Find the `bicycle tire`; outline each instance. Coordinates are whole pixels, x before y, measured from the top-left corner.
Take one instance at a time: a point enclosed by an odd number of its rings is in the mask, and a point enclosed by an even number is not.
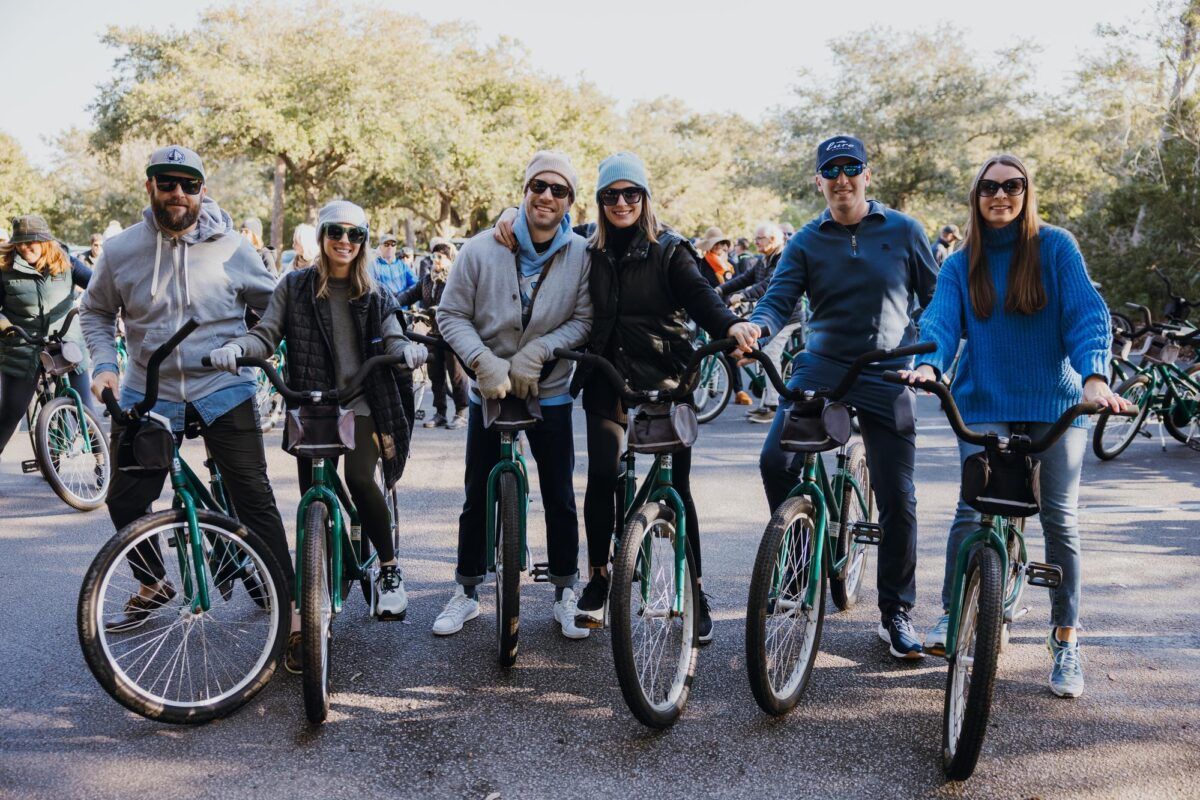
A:
[[[302,587],[300,609],[302,637],[302,673],[303,697],[306,716],[310,723],[319,724],[327,718],[331,693],[332,591],[331,564],[328,555],[329,509],[321,502],[312,502],[308,508],[305,521],[305,538],[301,561]]]
[[[1164,427],[1171,436],[1182,444],[1192,446],[1200,437],[1200,419],[1196,416],[1192,416],[1188,423],[1183,427],[1176,425],[1171,407],[1163,416]],[[1200,382],[1200,362],[1188,368],[1186,374],[1195,381]],[[1200,396],[1190,390],[1192,403],[1200,403]],[[1188,428],[1194,428],[1197,432],[1193,435],[1189,435]],[[1173,402],[1179,402],[1182,398],[1175,397]]]
[[[86,571],[77,601],[77,633],[86,664],[103,689],[122,706],[148,719],[175,724],[200,724],[232,714],[251,700],[269,682],[283,656],[286,645],[290,607],[283,571],[265,542],[259,536],[231,518],[203,509],[197,511],[197,519],[208,541],[219,535],[236,544],[268,578],[265,586],[268,610],[262,648],[243,676],[222,693],[206,702],[173,702],[140,683],[140,676],[130,676],[117,653],[121,634],[112,634],[104,626],[105,608],[121,607],[106,598],[107,590],[122,573],[129,573],[127,556],[139,542],[148,542],[170,530],[186,529],[187,517],[183,509],[171,509],[142,517],[119,530],[100,549]],[[210,642],[219,640],[220,629],[215,604],[206,621],[206,636],[191,644],[190,654],[198,653]],[[162,616],[170,629],[182,623],[182,588],[173,605]],[[231,624],[237,628],[237,644],[244,647],[249,639],[246,630],[256,630],[261,623],[245,624],[246,616],[240,616]],[[229,612],[263,613],[257,604],[252,610],[240,603]],[[147,634],[142,626],[130,639],[144,644]],[[173,569],[178,566],[178,559],[163,559]],[[153,654],[143,670],[143,675],[154,662]],[[137,583],[130,574],[127,581],[131,587]],[[213,591],[214,603],[219,596]]]
[[[747,670],[753,696],[761,709],[772,716],[782,716],[794,708],[807,686],[820,644],[825,602],[824,570],[814,576],[812,566],[817,544],[815,514],[811,503],[807,497],[793,496],[784,501],[774,513],[763,534],[755,560],[747,604],[745,646]],[[780,641],[771,631],[771,619],[776,617],[793,620],[804,618],[803,636],[798,649],[787,643],[784,655],[795,653],[792,666],[780,675],[778,654],[772,658],[772,640]],[[803,596],[814,577],[819,582],[816,609],[804,609],[797,599]],[[786,540],[791,543],[790,553],[800,553],[800,560],[778,564]],[[783,591],[775,594],[777,588],[787,583]],[[796,629],[795,623],[785,623],[789,629]]]
[[[90,511],[103,506],[111,478],[110,446],[99,420],[93,412],[85,406],[84,412],[92,456],[77,453],[82,471],[77,481],[64,476],[62,456],[59,451],[63,444],[73,451],[77,440],[82,440],[75,401],[69,397],[59,397],[42,407],[36,418],[37,461],[44,477],[58,497],[71,507],[81,511]],[[88,470],[99,483],[89,484],[86,480]]]
[[[839,610],[844,611],[851,609],[856,605],[866,570],[870,545],[854,542],[853,537],[853,523],[862,521],[857,497],[852,486],[848,482],[844,488],[840,507],[837,542],[834,548],[835,557],[839,562],[849,554],[851,559],[848,563],[844,578],[838,578],[830,574],[829,585],[832,599]],[[874,499],[871,490],[869,467],[867,463],[865,446],[856,440],[848,449],[846,462],[851,475],[855,477],[867,502],[867,522],[874,522]]]
[[[495,577],[497,640],[497,655],[499,663],[506,668],[512,666],[516,661],[519,644],[519,615],[520,611],[521,549],[519,530],[520,516],[517,476],[507,470],[499,476],[497,502],[498,507],[495,546]]]
[[[699,644],[699,634],[696,601],[698,591],[690,546],[685,538],[685,560],[682,615],[677,617],[671,609],[675,592],[675,545],[678,529],[674,523],[674,514],[659,502],[644,504],[633,514],[623,532],[612,575],[610,599],[613,658],[622,695],[637,721],[653,729],[665,729],[674,724],[684,711],[695,675]],[[650,665],[638,666],[638,656],[656,653],[667,655],[663,663],[671,670],[663,693],[650,686],[650,697],[643,680],[668,673],[646,673]],[[655,625],[645,620],[667,620],[657,625],[664,637],[670,636],[672,643],[656,648],[639,648],[635,641],[637,629]],[[649,604],[641,595],[640,585],[649,577],[652,593],[656,575],[665,578],[660,597],[651,596]],[[651,565],[647,574],[642,558],[643,542],[650,539]],[[654,558],[655,539],[664,540],[659,559]],[[656,572],[655,565],[664,562],[665,569]],[[678,635],[677,653],[673,642]]]
[[[949,660],[943,714],[942,760],[945,775],[952,780],[965,780],[973,773],[982,749],[992,702],[1000,652],[1003,621],[1003,580],[1000,557],[992,548],[984,546],[976,549],[970,559],[964,581],[963,601],[955,653]],[[962,712],[960,721],[956,712],[960,705]]]
[[[705,370],[712,370],[707,373],[709,377],[700,383],[693,392],[693,399],[697,408],[697,420],[701,425],[718,417],[727,406],[732,395],[732,374],[728,361],[720,354],[714,354],[704,359],[710,363],[701,366],[701,374],[705,374]],[[707,395],[706,401],[702,404],[697,401],[697,395],[703,396]]]
[[[1102,414],[1096,424],[1093,435],[1093,453],[1102,460],[1112,460],[1121,454],[1132,442],[1137,437],[1154,402],[1152,397],[1150,401],[1141,407],[1137,416],[1130,421],[1127,433],[1116,442],[1110,445],[1105,443],[1104,435],[1113,417],[1108,414]],[[1138,387],[1146,387],[1150,381],[1149,377],[1143,374],[1139,374],[1120,384],[1114,392],[1128,400]],[[1127,418],[1116,418],[1123,421]]]

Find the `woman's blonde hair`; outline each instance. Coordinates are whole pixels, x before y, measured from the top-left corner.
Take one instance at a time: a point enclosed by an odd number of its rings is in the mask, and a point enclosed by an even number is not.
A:
[[[40,256],[32,266],[44,275],[56,276],[70,269],[70,260],[65,250],[54,241],[43,241]],[[17,244],[10,242],[0,243],[0,270],[11,270],[15,261]]]
[[[640,204],[641,210],[636,223],[650,243],[658,243],[658,236],[661,230],[653,209],[649,192],[643,187],[638,187],[643,189],[643,196]],[[603,250],[606,245],[606,228],[608,223],[604,211],[604,207],[599,201],[600,189],[596,195],[599,218],[594,232],[589,240],[589,245],[595,250]]]
[[[365,239],[350,266],[350,287],[349,295],[351,299],[358,299],[375,291],[377,286],[370,269],[374,254]],[[324,252],[324,246],[326,239],[324,225],[318,230],[318,244],[317,253],[312,266],[317,270],[316,289],[316,297],[323,299],[328,297],[328,289],[329,273]]]

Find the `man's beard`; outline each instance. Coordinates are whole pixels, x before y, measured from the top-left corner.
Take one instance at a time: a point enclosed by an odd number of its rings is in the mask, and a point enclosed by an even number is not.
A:
[[[189,205],[185,210],[183,206],[168,205],[163,202],[158,202],[152,199],[151,206],[156,220],[161,228],[174,232],[184,231],[194,225],[198,219],[200,211],[200,203],[193,208]],[[176,209],[185,211],[181,217],[175,217]]]

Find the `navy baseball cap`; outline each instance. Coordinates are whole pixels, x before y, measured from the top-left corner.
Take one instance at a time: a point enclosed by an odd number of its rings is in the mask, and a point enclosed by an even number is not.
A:
[[[165,172],[179,172],[191,174],[203,181],[205,177],[204,166],[198,154],[189,148],[177,145],[169,145],[155,150],[151,155],[146,170],[147,177],[152,177],[157,174]]]
[[[817,148],[816,163],[816,171],[820,170],[832,160],[842,157],[847,157],[865,165],[867,161],[866,149],[862,141],[852,136],[843,135],[832,137],[822,142]]]

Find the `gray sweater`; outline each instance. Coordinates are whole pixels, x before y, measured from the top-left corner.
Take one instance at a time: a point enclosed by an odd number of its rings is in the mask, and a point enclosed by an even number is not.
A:
[[[586,342],[591,326],[593,310],[589,289],[590,260],[585,239],[577,234],[546,265],[528,326],[522,329],[522,309],[514,254],[493,238],[492,229],[486,229],[464,244],[450,273],[437,313],[437,323],[444,339],[468,366],[472,366],[486,350],[507,361],[527,345],[539,348],[548,360],[555,348],[575,348]],[[539,385],[539,396],[552,397],[567,393],[574,363],[562,359]]]

